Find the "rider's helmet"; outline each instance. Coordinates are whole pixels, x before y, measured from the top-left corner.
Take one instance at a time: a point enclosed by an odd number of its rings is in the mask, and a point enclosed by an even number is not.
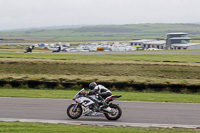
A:
[[[91,82],[89,85],[89,89],[92,90],[98,85],[94,82]]]

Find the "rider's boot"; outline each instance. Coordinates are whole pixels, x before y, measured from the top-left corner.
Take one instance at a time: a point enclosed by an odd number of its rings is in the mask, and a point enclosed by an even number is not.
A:
[[[100,109],[103,110],[107,108],[108,106],[106,102],[105,101],[104,99],[102,102],[104,104],[100,106]]]

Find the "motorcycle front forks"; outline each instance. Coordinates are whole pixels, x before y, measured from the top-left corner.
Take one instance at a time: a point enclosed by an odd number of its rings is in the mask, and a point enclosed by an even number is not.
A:
[[[75,112],[77,108],[78,104],[77,102],[76,104],[74,104],[72,111]]]

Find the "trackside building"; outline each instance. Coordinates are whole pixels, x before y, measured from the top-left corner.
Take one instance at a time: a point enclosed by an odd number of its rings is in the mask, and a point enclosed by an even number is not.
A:
[[[183,33],[181,32],[179,33],[168,33],[167,36],[166,40],[152,39],[144,39],[140,40],[130,41],[130,45],[133,46],[137,47],[139,46],[144,48],[145,49],[153,48],[162,49],[200,49],[200,43],[190,43],[191,38],[187,37],[187,33]]]

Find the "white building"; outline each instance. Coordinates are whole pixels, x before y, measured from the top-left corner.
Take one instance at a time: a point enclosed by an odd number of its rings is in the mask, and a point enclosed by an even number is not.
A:
[[[142,39],[140,40],[130,41],[130,45],[133,46],[142,46],[144,42],[156,41],[154,40],[156,39]]]
[[[171,48],[172,47],[174,49],[200,49],[200,44],[198,43],[190,43],[186,44],[172,44]]]
[[[143,49],[154,48],[160,49],[164,49],[165,45],[166,45],[166,41],[153,39],[141,39],[143,40],[130,41],[130,45],[132,46],[139,47],[143,47]]]
[[[166,40],[160,40],[144,39],[140,40],[130,41],[130,45],[133,46],[138,47],[138,46],[143,48],[144,49],[154,48],[161,49],[200,49],[200,42],[199,44],[197,43],[189,43],[191,38],[187,37],[187,33],[183,33],[181,32],[179,33],[168,33],[167,36]]]
[[[157,41],[144,42],[142,46],[143,48],[144,46],[144,49],[152,48],[163,49],[164,49],[165,45],[166,45],[166,41],[155,40]]]

